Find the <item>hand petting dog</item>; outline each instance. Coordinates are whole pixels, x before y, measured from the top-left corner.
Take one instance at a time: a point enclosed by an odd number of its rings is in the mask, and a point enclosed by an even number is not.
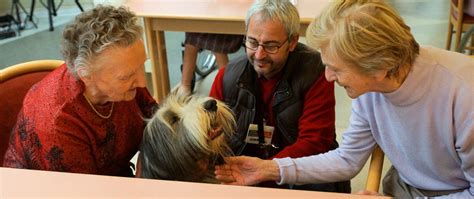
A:
[[[272,160],[264,160],[254,157],[242,156],[237,157],[233,157],[225,158],[225,164],[220,165],[216,165],[215,169],[215,173],[216,179],[220,181],[224,184],[239,185],[254,185],[266,181],[279,181],[280,177],[279,168],[276,162]]]

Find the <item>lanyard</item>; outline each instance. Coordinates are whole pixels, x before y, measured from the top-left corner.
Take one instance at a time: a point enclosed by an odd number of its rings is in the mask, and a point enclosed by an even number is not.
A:
[[[262,90],[259,83],[258,79],[257,78],[255,82],[256,94],[256,103],[255,108],[256,106],[255,122],[257,123],[258,129],[257,128],[258,132],[259,148],[263,149],[263,153],[264,153],[262,158],[266,159],[269,155],[268,147],[265,144],[264,128],[265,124],[265,115],[266,109],[265,104],[263,99]]]

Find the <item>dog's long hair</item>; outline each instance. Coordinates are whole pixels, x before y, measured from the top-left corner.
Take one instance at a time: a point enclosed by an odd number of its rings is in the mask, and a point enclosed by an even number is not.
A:
[[[164,179],[168,180],[191,181],[201,181],[205,178],[209,171],[213,169],[214,165],[221,162],[223,157],[232,155],[232,150],[226,145],[226,137],[233,133],[236,125],[233,113],[224,103],[209,97],[187,96],[174,95],[172,94],[161,104],[160,108],[149,121],[144,131],[140,152],[141,166],[139,175],[144,178]]]

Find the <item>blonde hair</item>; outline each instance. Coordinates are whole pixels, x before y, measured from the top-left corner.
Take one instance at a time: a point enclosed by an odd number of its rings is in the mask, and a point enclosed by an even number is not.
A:
[[[336,56],[346,63],[356,67],[365,73],[369,73],[380,70],[389,70],[388,77],[397,76],[400,67],[410,67],[419,53],[419,45],[415,40],[408,27],[397,12],[389,5],[382,0],[336,0],[328,6],[323,13],[312,22],[307,30],[307,40],[309,45],[316,49],[325,48],[328,53]]]

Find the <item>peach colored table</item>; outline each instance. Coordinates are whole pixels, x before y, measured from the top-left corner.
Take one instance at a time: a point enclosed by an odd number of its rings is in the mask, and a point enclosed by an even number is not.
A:
[[[202,32],[209,33],[236,34],[245,34],[245,28],[244,21],[247,10],[254,0],[128,0],[125,6],[127,6],[139,16],[144,17],[144,22],[148,49],[151,60],[152,70],[153,91],[156,99],[161,100],[169,93],[170,88],[164,31]],[[300,32],[303,36],[307,27],[314,17],[318,15],[326,4],[331,0],[298,0],[296,5],[300,14],[302,26]]]
[[[0,168],[0,198],[10,199],[11,198],[109,198],[237,198],[241,199],[254,198],[348,198],[384,198],[355,195],[331,193],[264,188],[197,183],[132,178],[66,173],[4,168]]]

